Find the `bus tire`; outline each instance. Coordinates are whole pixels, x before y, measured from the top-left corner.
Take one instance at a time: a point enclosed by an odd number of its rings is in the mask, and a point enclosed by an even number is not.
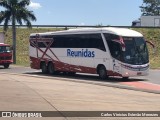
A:
[[[129,80],[129,77],[123,77],[122,79],[126,81],[127,80]]]
[[[41,65],[41,69],[43,74],[44,74],[48,73],[48,69],[45,62],[42,62]]]
[[[106,69],[103,65],[98,67],[98,71],[99,77],[103,80],[107,78],[108,77],[107,74],[107,70]]]
[[[68,75],[74,76],[76,73],[77,72],[68,72]]]
[[[9,64],[4,64],[4,68],[6,69],[9,68]]]
[[[50,75],[51,73],[51,75],[55,73],[55,71],[54,66],[52,62],[51,61],[48,65],[48,71]]]

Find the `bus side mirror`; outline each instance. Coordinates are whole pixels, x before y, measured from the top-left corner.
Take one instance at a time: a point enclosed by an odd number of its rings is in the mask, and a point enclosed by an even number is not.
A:
[[[152,46],[153,50],[153,54],[155,54],[156,53],[156,49],[154,44],[150,41],[147,41],[145,42]]]

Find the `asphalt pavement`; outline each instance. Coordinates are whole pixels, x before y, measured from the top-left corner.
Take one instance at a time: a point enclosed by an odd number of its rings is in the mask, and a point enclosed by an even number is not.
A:
[[[9,69],[4,69],[1,65],[0,68],[0,72],[16,73],[19,74],[29,74],[34,75],[47,76],[45,75],[41,74],[41,70],[38,70],[32,69],[29,67],[25,67],[21,66],[11,65]],[[129,81],[132,81],[133,79],[143,81],[149,82],[155,84],[159,84],[160,86],[160,70],[156,70],[150,69],[149,75],[148,76],[134,77],[130,78]],[[98,75],[84,74],[77,74],[77,78],[78,77],[86,78],[85,77],[92,80],[93,79],[98,79],[97,76]],[[116,79],[116,78],[115,76],[115,79],[111,79],[110,83],[111,82],[116,82],[116,80],[118,81],[117,82],[122,80],[118,79]],[[48,76],[50,75],[46,75]],[[63,75],[62,77],[64,77]],[[113,76],[112,78],[114,78]]]
[[[136,77],[131,78],[128,80],[124,80],[118,77],[111,77],[105,80],[103,80],[99,79],[98,75],[86,74],[77,73],[76,75],[72,76],[71,76],[64,74],[53,75],[43,74],[42,75],[41,70],[38,70],[32,69],[29,67],[25,67],[21,66],[11,65],[9,69],[5,69],[2,67],[0,67],[0,71],[1,73],[12,74],[26,75],[38,77],[42,78],[54,79],[54,78],[62,80],[67,81],[81,82],[89,84],[94,84],[102,86],[108,86],[117,88],[128,89],[132,90],[143,91],[147,92],[156,93],[160,94],[160,83],[159,76],[160,70],[150,70],[150,74],[148,76]]]
[[[158,117],[116,117],[104,117],[99,114],[99,117],[66,117],[68,116],[62,112],[65,111],[104,111],[107,116],[107,111],[137,111],[136,115],[140,113],[138,111],[152,111],[153,115],[155,112],[160,110],[159,102],[160,100],[160,95],[158,94],[144,92],[118,88],[98,85],[96,84],[87,84],[84,82],[76,82],[68,80],[63,80],[59,77],[52,77],[52,79],[44,76],[42,77],[37,77],[29,75],[9,74],[4,74],[0,71],[0,111],[22,111],[20,112],[28,111],[32,112],[41,111],[56,111],[60,117],[44,118],[17,118],[15,115],[14,118],[8,118],[8,120],[20,120],[24,119],[24,120],[28,119],[35,120],[39,119],[43,120],[107,120],[138,120],[157,120],[160,118]],[[88,82],[87,76],[86,75],[83,79]],[[87,115],[92,116],[92,113]]]

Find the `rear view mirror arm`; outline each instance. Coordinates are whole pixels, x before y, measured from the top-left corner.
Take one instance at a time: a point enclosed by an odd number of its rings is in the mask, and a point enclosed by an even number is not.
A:
[[[147,43],[153,47],[153,53],[157,52],[156,51],[155,46],[153,43],[154,42],[149,41],[146,40],[146,44]]]

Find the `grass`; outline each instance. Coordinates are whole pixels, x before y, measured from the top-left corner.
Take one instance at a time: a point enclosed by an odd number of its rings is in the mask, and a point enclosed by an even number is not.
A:
[[[49,28],[34,28],[30,29],[26,28],[17,28],[17,65],[29,66],[29,55],[28,57],[29,51],[29,35],[32,33],[48,32],[53,31],[61,30],[63,29]],[[156,48],[156,52],[157,53],[153,54],[153,48],[148,45],[150,56],[150,60],[151,68],[160,68],[160,29],[154,28],[134,28],[134,30],[141,32],[144,36],[146,40],[150,40],[151,41],[155,44]],[[12,31],[10,28],[5,34],[5,43],[11,44],[12,46]],[[1,32],[3,30],[1,29],[0,29]]]

